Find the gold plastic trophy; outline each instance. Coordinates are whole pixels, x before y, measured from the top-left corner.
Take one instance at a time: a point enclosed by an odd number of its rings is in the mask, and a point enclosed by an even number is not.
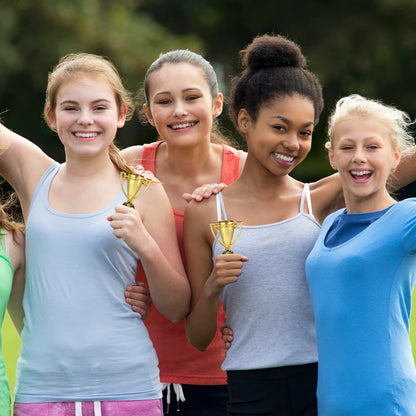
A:
[[[242,228],[242,221],[227,220],[223,220],[215,223],[210,223],[211,231],[216,241],[226,249],[222,254],[230,254],[234,253],[230,249],[233,244],[234,245],[240,236]],[[238,233],[233,242],[234,232],[238,227]],[[218,231],[220,237],[222,241],[219,240],[216,235]]]
[[[138,198],[144,194],[148,189],[151,183],[152,183],[152,179],[147,178],[142,175],[138,174],[129,173],[121,172],[120,176],[121,188],[123,193],[126,197],[127,201],[122,204],[129,207],[135,208],[135,207],[132,201]],[[126,191],[124,188],[124,179],[126,182]],[[139,192],[143,185],[144,187],[139,194]]]

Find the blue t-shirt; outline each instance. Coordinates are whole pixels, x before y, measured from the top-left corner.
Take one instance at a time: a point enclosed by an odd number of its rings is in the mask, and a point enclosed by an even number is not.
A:
[[[408,199],[395,204],[383,215],[347,241],[332,247],[327,247],[324,242],[329,229],[344,209],[332,214],[325,220],[319,237],[306,262],[306,272],[314,310],[317,334],[319,364],[318,387],[318,412],[320,416],[412,416],[416,415],[416,372],[409,337],[409,322],[412,293],[416,278],[416,199]]]

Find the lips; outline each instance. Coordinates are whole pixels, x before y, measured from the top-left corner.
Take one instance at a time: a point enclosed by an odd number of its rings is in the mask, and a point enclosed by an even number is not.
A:
[[[73,135],[82,141],[88,141],[93,140],[100,134],[97,132],[74,132]]]
[[[194,121],[192,122],[185,122],[174,124],[170,124],[172,125],[168,126],[174,130],[186,129],[192,127],[198,123]]]
[[[273,154],[274,158],[281,162],[285,164],[292,164],[295,159],[295,157],[293,156],[287,155],[280,153],[273,152]]]
[[[354,181],[359,182],[366,182],[372,175],[372,171],[368,170],[353,170],[349,172],[351,173],[350,174],[354,180]]]

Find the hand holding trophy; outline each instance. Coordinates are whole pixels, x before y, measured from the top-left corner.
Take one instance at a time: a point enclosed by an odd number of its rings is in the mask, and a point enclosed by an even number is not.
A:
[[[234,245],[240,236],[242,228],[242,221],[226,220],[222,220],[217,222],[210,224],[211,231],[216,241],[226,249],[222,254],[230,254],[234,253],[230,249],[232,245]],[[234,232],[238,227],[238,231],[237,235],[233,241]],[[218,231],[221,241],[216,237]]]
[[[148,189],[153,179],[147,178],[140,174],[121,172],[120,175],[121,188],[123,193],[126,197],[127,201],[123,203],[123,205],[134,208],[133,200],[138,198],[144,194]],[[126,189],[124,189],[124,180],[126,183]],[[139,192],[143,185],[143,188],[139,194]]]

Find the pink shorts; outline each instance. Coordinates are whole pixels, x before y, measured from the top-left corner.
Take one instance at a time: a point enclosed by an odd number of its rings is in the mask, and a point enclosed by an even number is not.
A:
[[[163,416],[162,403],[160,398],[155,400],[127,401],[80,402],[76,403],[72,402],[32,403],[14,403],[14,416],[105,416],[130,416],[134,415],[149,416]]]

